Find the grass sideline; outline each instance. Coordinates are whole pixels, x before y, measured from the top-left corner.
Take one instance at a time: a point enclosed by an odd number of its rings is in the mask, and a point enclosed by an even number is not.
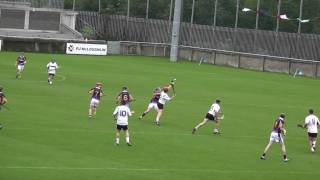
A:
[[[316,97],[320,91],[319,80],[300,77],[296,78],[283,74],[257,72],[203,64],[199,66],[195,63],[188,62],[170,63],[167,58],[131,56],[78,56],[26,53],[28,60],[21,80],[15,79],[15,59],[20,54],[12,52],[0,52],[0,82],[8,98],[10,110],[2,109],[0,113],[0,121],[5,127],[0,132],[0,179],[7,180],[16,179],[33,180],[42,179],[50,180],[125,179],[185,179],[249,179],[316,179],[319,175],[319,152],[312,155],[309,151],[306,133],[295,125],[301,123],[306,115],[308,108],[313,107],[318,115],[320,104]],[[133,147],[126,147],[122,133],[119,147],[114,146],[114,121],[111,114],[115,107],[115,98],[122,86],[127,86],[136,99],[131,108],[136,112],[129,122]],[[166,105],[160,128],[154,125],[155,112],[148,114],[142,122],[137,118],[146,108],[155,87],[167,84],[171,78],[177,78],[176,87],[177,97]],[[287,116],[286,126],[287,132],[286,142],[288,154],[291,161],[287,163],[281,162],[280,147],[275,144],[268,156],[268,160],[262,162],[259,158],[268,140],[273,122],[280,112],[285,112]],[[221,106],[226,118],[222,122],[222,133],[219,137],[212,135],[212,124],[202,127],[195,135],[191,134],[192,127],[202,120],[208,109],[217,96],[222,100]],[[92,120],[86,118],[90,95],[86,92],[98,81],[102,82],[104,93],[96,118]],[[53,56],[61,67],[53,85],[47,85],[46,65]]]

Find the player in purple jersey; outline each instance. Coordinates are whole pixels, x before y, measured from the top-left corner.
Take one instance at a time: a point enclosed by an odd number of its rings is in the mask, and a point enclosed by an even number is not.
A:
[[[17,59],[16,62],[15,66],[16,65],[17,70],[16,74],[16,78],[21,78],[22,73],[24,69],[24,66],[27,62],[27,58],[25,57],[23,51]]]
[[[290,160],[287,158],[285,145],[284,140],[284,136],[286,135],[286,131],[284,128],[285,113],[281,113],[277,120],[274,123],[273,128],[271,133],[269,142],[264,151],[260,159],[265,160],[266,158],[266,154],[274,142],[279,143],[280,143],[282,152],[283,154],[283,161],[286,162]]]
[[[122,91],[120,92],[116,98],[117,102],[117,104],[121,104],[119,103],[124,102],[126,106],[130,107],[129,106],[130,102],[134,100],[133,96],[129,93],[127,87],[122,87]]]
[[[2,107],[5,103],[7,103],[7,100],[3,92],[3,89],[0,85],[0,111]],[[3,127],[3,126],[0,122],[0,129],[4,128]]]
[[[153,97],[152,97],[148,106],[146,110],[146,111],[143,112],[139,118],[141,120],[143,119],[145,115],[149,113],[152,109],[158,110],[157,104],[160,98],[161,90],[161,88],[160,87],[156,87],[158,88],[154,89],[153,93]]]
[[[91,118],[96,115],[96,111],[98,106],[100,102],[101,96],[103,96],[102,87],[102,83],[96,83],[96,86],[94,88],[90,89],[89,93],[92,95],[91,98],[89,110],[89,118]]]

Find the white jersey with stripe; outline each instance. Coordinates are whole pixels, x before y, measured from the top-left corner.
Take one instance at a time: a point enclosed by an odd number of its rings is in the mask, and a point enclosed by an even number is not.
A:
[[[214,116],[216,116],[216,112],[219,112],[220,110],[220,105],[216,103],[212,104],[212,105],[209,110],[208,113]]]
[[[131,116],[132,115],[129,107],[128,107],[124,105],[119,105],[121,106],[117,106],[113,113],[113,115],[116,115],[117,117],[117,125],[128,125],[128,120],[129,116]]]
[[[59,68],[57,63],[55,62],[49,62],[47,65],[49,75],[50,74],[55,74],[56,73],[56,69],[58,69]]]
[[[171,100],[171,99],[168,95],[168,94],[163,91],[162,91],[160,95],[159,101],[158,102],[164,105],[166,102]]]
[[[307,125],[308,132],[311,133],[318,133],[318,125],[320,125],[320,123],[318,117],[312,114],[308,115],[305,119],[305,125]]]

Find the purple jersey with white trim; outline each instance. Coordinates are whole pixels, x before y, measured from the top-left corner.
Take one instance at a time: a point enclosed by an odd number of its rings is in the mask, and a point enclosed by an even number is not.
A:
[[[157,103],[159,101],[160,97],[160,93],[155,93],[150,101],[152,103]]]
[[[96,87],[91,89],[92,91],[92,98],[99,100],[100,100],[102,93],[102,89]]]
[[[273,132],[281,133],[281,128],[284,123],[284,119],[279,117],[275,122],[273,128]]]
[[[24,65],[26,61],[26,57],[24,56],[19,56],[17,59],[17,64],[20,65]]]

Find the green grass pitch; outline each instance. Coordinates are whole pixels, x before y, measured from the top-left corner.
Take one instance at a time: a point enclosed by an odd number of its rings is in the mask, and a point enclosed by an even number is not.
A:
[[[279,179],[283,180],[304,179],[317,179],[319,175],[320,161],[319,152],[311,154],[308,146],[306,132],[296,127],[297,123],[302,123],[309,107],[313,107],[318,115],[320,108],[319,95],[320,89],[319,80],[300,77],[294,78],[285,74],[266,73],[237,69],[188,62],[170,63],[167,58],[128,56],[107,56],[103,57],[39,54],[26,53],[28,60],[21,80],[15,79],[15,60],[19,53],[0,52],[0,82],[9,101],[7,105],[11,110],[2,109],[0,113],[0,122],[5,126],[0,132],[0,180],[67,180],[110,179],[114,180],[127,179],[133,180],[148,179],[162,180],[223,179]],[[122,86],[127,86],[136,99],[131,106],[135,113],[129,122],[133,147],[125,146],[123,132],[118,147],[114,143],[114,132],[115,126],[112,114],[115,107],[115,98]],[[155,87],[167,84],[171,78],[177,78],[176,87],[177,97],[166,105],[160,128],[154,125],[155,112],[148,114],[142,122],[137,118],[146,108]],[[279,146],[275,144],[272,148],[267,160],[262,162],[259,158],[269,138],[273,122],[282,111],[287,114],[286,125],[287,132],[286,141],[288,155],[291,160],[287,163],[282,162]],[[222,101],[221,107],[225,117],[222,123],[222,134],[216,137],[212,133],[213,123],[208,124],[192,136],[191,129],[203,119],[209,107],[218,96]],[[88,91],[98,81],[102,82],[105,96],[103,97],[95,119],[89,120],[87,114],[90,95]],[[53,85],[47,85],[46,63],[54,56],[61,67]]]

